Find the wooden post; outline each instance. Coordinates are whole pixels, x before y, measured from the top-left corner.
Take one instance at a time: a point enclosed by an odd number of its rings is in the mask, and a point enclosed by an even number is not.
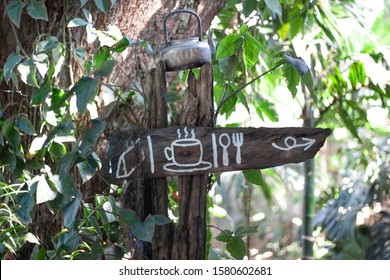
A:
[[[146,127],[149,129],[153,129],[164,128],[168,126],[167,114],[166,91],[165,68],[164,64],[161,60],[155,69],[152,69],[146,81],[145,94],[148,100]],[[159,214],[168,217],[168,185],[165,177],[160,178],[145,178],[144,181],[145,193],[147,194],[150,207],[150,213],[154,215]],[[168,224],[169,225],[157,226],[153,237],[152,246],[151,259],[157,259],[159,260],[170,259],[171,235],[172,226]]]
[[[205,251],[207,230],[206,225],[206,212],[208,187],[211,177],[207,174],[195,175],[179,176],[178,180],[179,194],[179,220],[177,228],[175,232],[172,254],[172,259],[205,259]],[[213,97],[213,73],[211,64],[206,64],[200,70],[199,76],[197,80],[191,71],[188,78],[188,90],[186,97],[183,111],[178,115],[177,120],[178,125],[213,127],[214,104]]]
[[[165,177],[155,178],[145,178],[143,173],[136,171],[128,185],[123,198],[125,208],[129,208],[135,211],[138,216],[143,220],[150,214],[158,214],[168,216],[168,189],[167,182]],[[160,62],[148,74],[144,88],[146,100],[146,114],[145,129],[154,129],[167,127],[167,117],[166,90],[166,86],[164,64]],[[133,249],[133,259],[170,259],[171,235],[171,225],[165,225],[156,227],[152,244],[140,241],[132,241],[130,228],[128,231],[129,239],[134,243],[130,245]],[[135,153],[133,158],[137,161],[143,156],[139,153]]]

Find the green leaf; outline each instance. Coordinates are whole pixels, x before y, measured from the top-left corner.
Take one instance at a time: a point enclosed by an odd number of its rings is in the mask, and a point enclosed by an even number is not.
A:
[[[83,26],[87,25],[89,23],[85,20],[80,18],[75,18],[73,19],[68,23],[67,27],[69,28]]]
[[[240,101],[244,106],[246,109],[248,113],[249,115],[250,113],[250,109],[246,98],[246,94],[244,94],[241,90],[237,95],[237,96]]]
[[[31,260],[46,260],[46,251],[44,247],[41,247],[38,251],[38,249],[33,251],[32,255],[31,256]],[[40,247],[37,246],[33,249],[38,248]]]
[[[114,60],[108,60],[104,62],[103,62],[100,67],[101,68],[97,69],[96,74],[100,76],[107,77],[110,75],[117,62]]]
[[[49,88],[45,87],[40,87],[42,88],[34,88],[33,94],[31,102],[31,105],[39,105],[43,103],[51,91]]]
[[[348,88],[348,84],[347,83],[342,75],[341,70],[340,71],[339,67],[335,67],[335,76],[339,85],[342,89],[344,89]]]
[[[262,47],[261,44],[256,38],[249,34],[247,34],[243,42],[242,49],[243,47],[243,58],[247,71],[249,71],[257,62],[259,58],[259,54]]]
[[[130,42],[128,38],[125,36],[117,43],[110,48],[110,50],[114,52],[119,53],[123,52],[127,47],[133,43],[134,42]]]
[[[93,125],[85,134],[82,142],[78,148],[78,153],[79,151],[80,155],[86,157],[89,153],[89,151],[91,147],[96,141],[105,129],[106,125],[105,123],[98,119],[94,119],[91,121]]]
[[[235,258],[235,259],[242,260],[244,257],[246,253],[246,247],[245,243],[241,238],[233,236],[227,243],[226,246],[227,251],[231,254],[231,256]]]
[[[90,180],[95,175],[98,168],[96,168],[89,162],[88,161],[89,157],[86,161],[81,162],[77,164],[77,166],[79,170],[82,181],[84,183]]]
[[[287,63],[282,66],[283,76],[286,78],[287,82],[287,86],[291,93],[294,99],[297,93],[297,87],[299,83],[300,77],[300,76],[297,70],[288,63]]]
[[[272,198],[272,189],[263,178],[261,170],[246,170],[244,171],[243,172],[244,176],[247,181],[257,186],[260,186],[261,190],[262,190],[264,195],[268,202],[271,202]]]
[[[96,7],[102,11],[102,12],[107,13],[109,5],[108,0],[94,0]]]
[[[315,5],[315,9],[318,10],[317,16],[315,18],[316,23],[320,26],[322,31],[326,34],[331,41],[335,43],[339,46],[341,46],[341,42],[342,36],[339,30],[335,21],[334,17],[322,8],[321,5]]]
[[[41,175],[38,182],[37,186],[36,195],[36,204],[38,204],[53,200],[57,197],[57,191],[53,191],[50,187],[44,175]]]
[[[388,30],[390,30],[390,22],[389,18],[387,14],[387,9],[384,9],[377,17],[374,22],[372,26],[372,32],[376,35],[376,39],[380,42],[381,45],[390,45],[390,36]]]
[[[132,225],[138,223],[140,223],[140,220],[136,213],[132,210],[128,209],[120,209],[119,212],[119,216],[121,221],[126,223],[127,224],[131,226]]]
[[[224,98],[228,100],[225,102],[220,110],[220,114],[226,114],[226,119],[232,113],[237,102],[238,98],[238,96],[236,95],[229,97],[233,92],[233,87],[230,87],[225,97],[224,95],[226,90],[223,84],[216,84],[214,90],[215,98],[217,102],[217,104],[219,104],[223,101],[222,98]]]
[[[356,67],[354,67],[354,64],[352,64],[349,70],[349,73],[348,78],[350,82],[353,89],[357,89],[356,88],[358,82],[357,78],[357,74]]]
[[[289,30],[290,34],[290,38],[289,39],[291,40],[297,35],[303,31],[305,19],[305,14],[301,14],[300,8],[296,7],[291,13],[290,29]]]
[[[4,66],[4,78],[7,84],[11,76],[11,74],[15,66],[21,62],[23,58],[24,57],[17,53],[12,53],[12,54],[8,56],[7,60]]]
[[[60,176],[61,178],[67,175],[70,169],[75,163],[77,159],[77,156],[75,152],[70,152],[72,153],[67,154],[63,157],[62,157],[60,165]]]
[[[21,18],[22,10],[25,6],[25,5],[23,2],[19,1],[12,1],[12,2],[8,4],[5,10],[4,14],[9,16],[9,17],[14,24],[19,28],[20,26],[20,22]]]
[[[89,216],[89,218],[88,219],[96,231],[96,232],[100,234],[101,232],[99,224],[95,216]]]
[[[126,223],[130,225],[132,232],[137,239],[142,240],[147,242],[151,242],[153,237],[155,227],[156,223],[153,216],[152,215],[148,215],[148,216],[143,223],[141,222],[135,212],[129,209],[120,209],[119,213],[121,220],[121,221],[125,221]]]
[[[239,29],[238,33],[241,35],[243,35],[248,31],[249,27],[247,24],[243,24]]]
[[[357,71],[357,77],[359,81],[362,85],[365,85],[366,81],[366,77],[365,66],[362,62],[355,62],[354,65]]]
[[[216,59],[218,60],[227,57],[235,55],[238,53],[241,47],[242,41],[243,39],[241,35],[237,34],[230,34],[223,39],[222,40],[218,46],[216,53]]]
[[[55,142],[57,141],[52,141],[50,145],[48,150],[52,159],[56,162],[62,160],[60,159],[66,155],[66,146],[61,143]]]
[[[254,226],[239,227],[235,232],[235,236],[241,238],[247,235],[249,235],[253,234],[258,233],[258,225]]]
[[[225,231],[221,231],[221,232],[216,238],[216,240],[223,242],[225,242],[225,243],[229,241],[232,237],[233,236],[233,232],[229,230],[223,230]]]
[[[93,65],[95,69],[100,69],[103,63],[108,60],[111,56],[108,48],[106,47],[103,48],[103,49],[94,56]]]
[[[14,171],[16,167],[17,163],[16,157],[14,152],[9,149],[3,149],[0,154],[0,165],[1,167],[5,166],[9,166],[10,171]]]
[[[97,92],[98,80],[93,78],[87,77],[82,77],[74,86],[71,90],[72,93],[73,91],[76,95],[77,99],[76,101],[77,107],[80,113],[84,113],[87,106],[90,102],[92,102]]]
[[[243,173],[245,178],[248,182],[252,184],[259,185],[263,184],[264,182],[261,171],[259,170],[246,170],[241,173]]]
[[[51,109],[56,112],[60,110],[64,107],[65,103],[69,96],[69,94],[65,93],[65,92],[63,89],[55,88],[52,89],[51,102]]]
[[[26,84],[34,87],[38,87],[38,83],[36,77],[36,66],[33,60],[34,59],[29,59],[23,62],[18,65],[17,69],[21,76],[22,81]]]
[[[337,111],[342,121],[347,128],[354,137],[360,141],[360,137],[357,129],[350,118],[347,113],[342,106],[342,104],[340,104]]]
[[[250,14],[252,14],[252,12],[257,10],[257,1],[247,0],[246,1],[242,1],[243,8],[243,12],[246,17],[249,17]]]
[[[28,193],[25,193],[19,197],[19,207],[17,211],[16,210],[16,215],[26,224],[28,224],[32,222],[32,220],[30,214],[30,213],[33,208],[35,204],[33,197]]]
[[[317,102],[318,99],[316,93],[315,95],[313,79],[310,71],[307,71],[302,77],[301,75],[301,80],[302,82],[306,87],[309,90],[310,94],[310,95],[315,102]]]
[[[155,224],[158,225],[163,225],[168,224],[172,222],[168,217],[161,215],[153,215],[154,221],[155,219]]]
[[[153,237],[155,228],[155,221],[152,215],[150,214],[149,214],[143,223],[135,223],[131,225],[131,229],[133,234],[134,234],[137,239],[142,240],[148,242],[152,242]]]
[[[32,124],[28,118],[23,116],[20,116],[16,121],[16,128],[17,126],[19,130],[27,134],[32,135],[36,133],[34,126]]]
[[[16,149],[18,148],[20,141],[20,137],[18,129],[15,126],[15,122],[13,118],[10,118],[5,121],[4,122],[2,126],[2,132],[3,136],[5,136],[11,146]]]
[[[60,193],[64,195],[65,199],[66,198],[74,197],[78,195],[78,191],[74,182],[72,178],[69,174],[64,175],[66,176],[61,176],[59,177],[60,181],[60,183],[57,182],[56,184],[57,189]],[[55,177],[51,179],[53,180],[51,181],[58,181],[56,177]]]
[[[263,114],[265,114],[271,121],[275,122],[279,120],[277,111],[275,109],[275,104],[270,102],[269,101],[264,99],[265,100],[255,101],[254,100],[254,104],[256,111],[260,118],[264,121],[264,117]]]
[[[30,232],[28,232],[25,236],[26,241],[30,243],[36,244],[40,244],[40,243],[36,236]]]
[[[63,222],[64,226],[70,229],[73,227],[77,213],[78,213],[82,198],[82,193],[78,192],[76,196],[72,196],[70,200],[66,205],[64,208],[63,215]]]
[[[46,7],[44,1],[38,1],[32,0],[28,5],[27,10],[28,14],[33,18],[35,19],[39,19],[48,21],[48,16]]]
[[[75,251],[78,247],[80,243],[81,240],[79,235],[77,232],[73,231],[71,233],[67,232],[62,234],[60,239],[61,241],[62,246],[66,252],[70,254],[71,253]]]
[[[89,0],[80,0],[80,4],[82,8],[88,1]]]
[[[279,0],[265,0],[265,3],[268,9],[275,13],[281,17],[282,17],[282,8],[280,3]]]
[[[70,117],[69,119],[59,124],[46,134],[48,136],[47,137],[42,147],[43,148],[47,147],[56,137],[61,136],[68,136],[72,135],[72,130],[74,130],[74,119],[73,121]]]

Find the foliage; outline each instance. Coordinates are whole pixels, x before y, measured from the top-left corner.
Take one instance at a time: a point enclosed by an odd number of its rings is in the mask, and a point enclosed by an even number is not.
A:
[[[37,245],[29,258],[36,259],[92,259],[121,259],[126,251],[119,240],[124,237],[117,233],[129,225],[136,240],[151,242],[155,227],[171,222],[168,218],[157,215],[150,215],[142,222],[131,210],[121,209],[118,199],[122,189],[105,181],[109,188],[109,192],[95,195],[92,200],[85,197],[79,186],[79,177],[84,184],[99,174],[104,167],[96,152],[96,146],[107,127],[106,121],[94,112],[122,98],[116,88],[105,85],[104,79],[109,76],[116,65],[113,55],[124,51],[130,47],[144,42],[133,42],[130,38],[121,36],[115,28],[105,31],[95,30],[93,26],[91,13],[84,7],[87,1],[79,1],[85,19],[75,18],[64,24],[69,28],[86,27],[88,40],[91,44],[97,39],[100,43],[100,50],[92,56],[87,55],[86,50],[80,47],[69,50],[62,38],[46,35],[39,37],[31,54],[27,54],[20,44],[9,56],[2,70],[2,78],[12,89],[12,96],[17,95],[19,87],[33,94],[28,97],[28,110],[21,114],[2,104],[0,108],[0,122],[1,126],[0,139],[1,195],[1,257],[9,257],[9,253],[16,254],[27,242]],[[29,227],[34,223],[34,213],[42,203],[46,205],[54,215],[62,217],[61,224],[62,230],[52,237],[53,247],[40,245],[40,240],[29,231]],[[24,9],[35,20],[48,20],[46,7],[44,1],[11,1],[4,12],[18,29]],[[64,72],[63,68],[68,58],[80,64],[83,75],[70,86],[59,82]],[[110,6],[108,1],[95,1],[96,7],[103,12],[107,12]],[[36,118],[28,112],[33,108],[39,109],[40,115]],[[87,119],[84,124],[80,125],[79,119]],[[98,93],[102,99],[97,99]]]
[[[334,247],[329,252],[330,257],[340,259],[362,259],[366,257],[370,259],[389,259],[389,246],[387,246],[388,234],[386,227],[388,228],[388,221],[385,220],[389,213],[385,211],[381,212],[381,205],[385,205],[385,199],[390,193],[390,162],[388,157],[384,162],[378,166],[372,165],[366,184],[359,181],[352,182],[341,190],[336,198],[329,200],[324,208],[319,211],[314,220],[314,227],[320,227],[321,231],[326,234],[326,238],[334,243]],[[380,219],[383,214],[384,219]],[[381,244],[379,240],[384,241]]]
[[[256,125],[279,121],[283,113],[298,104],[295,116],[311,119],[315,126],[331,127],[335,132],[336,141],[330,139],[330,147],[335,153],[325,158],[330,167],[320,167],[340,176],[351,176],[356,173],[360,174],[381,154],[386,152],[386,138],[388,134],[389,74],[389,50],[383,37],[389,38],[383,31],[390,19],[383,11],[376,14],[366,7],[356,1],[296,1],[292,3],[285,1],[238,1],[228,1],[225,9],[221,11],[216,22],[214,31],[220,43],[218,47],[215,66],[216,83],[215,92],[218,112],[225,118],[220,121],[223,125],[236,118],[243,119],[244,108],[252,120],[258,116],[256,123],[245,120],[245,124]],[[350,227],[340,231],[335,221],[338,217],[322,212],[328,223],[326,229],[338,235],[355,230],[353,212],[348,214],[344,224],[350,223]],[[280,196],[280,190],[274,187],[280,184],[276,175],[268,175],[258,179],[258,185],[268,182],[272,187],[263,190],[268,201],[270,197]],[[318,174],[315,179],[317,191],[336,185],[339,191],[340,187],[330,174]],[[246,180],[235,185],[241,190],[242,206],[245,210],[245,186],[251,185],[250,177],[244,172]],[[283,106],[284,101],[279,96],[282,86],[290,91],[289,103]],[[383,109],[383,116],[386,124],[375,121],[374,111]],[[246,41],[251,42],[251,48],[256,61],[244,51]],[[221,205],[228,210],[230,202],[224,200]],[[308,106],[313,111],[313,116],[307,115]],[[328,233],[329,242],[334,237]],[[374,19],[373,23],[368,23],[370,17]],[[360,249],[361,255],[364,257],[364,249]],[[341,131],[344,138],[337,137]],[[251,199],[249,206],[255,203]],[[288,166],[282,170],[292,168]],[[346,129],[350,135],[345,134]]]

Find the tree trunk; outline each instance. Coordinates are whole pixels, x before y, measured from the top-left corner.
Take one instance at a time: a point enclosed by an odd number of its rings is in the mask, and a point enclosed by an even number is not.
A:
[[[315,201],[314,193],[315,187],[315,174],[314,176],[315,169],[315,165],[314,158],[304,161],[304,175],[305,181],[304,186],[303,209],[302,250],[302,260],[308,260],[313,259],[313,246],[314,242],[313,231],[313,222],[312,222],[314,213]],[[313,122],[312,107],[309,96],[308,98],[307,96],[305,105],[303,110],[304,120],[304,127],[314,127]]]
[[[207,195],[210,179],[209,175],[192,175],[190,176],[180,176],[178,180],[179,192],[179,223],[175,233],[172,256],[173,259],[206,259],[205,251],[206,239],[207,235],[206,224]],[[178,115],[177,120],[178,125],[213,127],[214,106],[213,99],[213,76],[212,67],[209,63],[202,67],[197,81],[191,71],[188,78],[188,91],[186,95],[184,108],[182,113]]]

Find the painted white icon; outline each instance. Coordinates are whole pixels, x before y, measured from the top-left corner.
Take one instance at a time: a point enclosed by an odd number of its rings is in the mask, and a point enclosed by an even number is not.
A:
[[[212,133],[212,139],[213,155],[214,167],[218,167],[218,153],[217,146],[216,137],[215,133]]]
[[[149,134],[147,137],[149,153],[149,157],[150,163],[151,173],[153,174],[155,171],[154,159],[153,148],[151,137]]]
[[[241,163],[241,147],[243,144],[243,139],[244,141],[243,134],[244,133],[233,133],[232,136],[232,142],[234,147],[236,147],[236,163],[239,164]]]
[[[219,143],[223,150],[222,159],[223,157],[223,165],[225,166],[229,165],[228,148],[229,147],[231,143],[229,135],[226,133],[224,133],[220,135],[219,139]],[[225,138],[227,140],[222,140]]]
[[[316,141],[315,139],[302,137],[302,141],[304,141],[304,143],[298,144],[296,138],[289,136],[284,139],[284,141],[285,147],[278,146],[277,144],[273,143],[272,144],[273,147],[280,150],[287,151],[295,148],[304,147],[304,151],[308,150]]]
[[[141,142],[139,138],[138,139],[134,141],[130,141],[130,145],[129,146],[129,141],[126,142],[126,146],[127,146],[126,150],[120,155],[118,162],[116,173],[116,178],[125,178],[131,175],[135,170],[142,162],[145,158],[145,156],[143,151],[142,149],[141,159],[138,164],[129,170],[128,169],[126,162],[126,158],[125,157]]]
[[[195,134],[193,128],[191,131],[191,135],[189,138],[189,132],[186,126],[184,129],[184,135],[183,139],[179,128],[177,132],[178,139],[174,140],[169,147],[164,147],[164,152],[166,159],[171,162],[166,164],[163,167],[164,170],[174,172],[190,172],[209,169],[212,165],[211,163],[203,160],[203,146],[200,140],[195,138]]]

